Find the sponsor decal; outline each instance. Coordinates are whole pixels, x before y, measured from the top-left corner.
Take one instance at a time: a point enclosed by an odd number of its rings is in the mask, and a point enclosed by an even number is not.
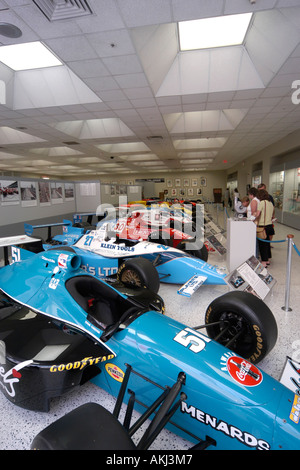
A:
[[[41,256],[41,260],[42,259],[48,263],[50,262],[51,263],[55,263],[55,260],[50,258],[50,259],[44,256]]]
[[[80,361],[72,362],[72,363],[56,365],[52,365],[50,369],[50,372],[60,372],[74,370],[79,369],[77,370],[82,370],[84,367],[93,365],[113,359],[115,357],[112,353],[111,355],[103,356],[95,358],[91,357],[87,357],[83,359]]]
[[[240,384],[249,387],[257,386],[262,382],[263,378],[261,371],[255,366],[246,360],[242,358],[231,353],[227,353],[222,356],[221,359],[222,370],[227,370],[232,378]]]
[[[300,419],[300,398],[299,396],[295,394],[293,404],[291,409],[289,418],[295,423],[298,424]]]
[[[81,268],[85,270],[87,273],[100,277],[107,277],[117,273],[118,269],[118,267],[105,267],[103,266],[99,267],[93,266],[89,266],[88,264],[86,265],[81,265]]]
[[[49,283],[49,288],[53,289],[54,290],[56,289],[59,283],[59,279],[55,278],[52,278]]]
[[[270,450],[270,444],[265,440],[256,438],[253,434],[243,431],[237,427],[230,424],[225,421],[220,419],[215,416],[209,414],[193,406],[189,406],[186,402],[181,402],[181,412],[189,415],[194,419],[205,425],[209,426],[216,431],[220,432],[233,439],[237,439],[240,443],[250,448],[260,450]]]
[[[119,382],[122,382],[125,375],[123,371],[117,366],[116,365],[111,363],[107,363],[105,366],[106,372],[115,380]]]
[[[135,248],[133,247],[129,247],[119,244],[121,245],[116,245],[108,243],[106,243],[102,242],[100,245],[101,248],[105,248],[106,249],[118,251],[133,252],[135,251]]]
[[[8,395],[13,398],[16,395],[14,386],[19,382],[22,376],[21,372],[20,371],[24,368],[31,364],[34,361],[30,360],[27,360],[17,365],[6,372],[5,371],[4,367],[0,367],[0,387],[2,387],[4,391]]]
[[[62,268],[66,268],[67,266],[68,255],[63,253],[61,253],[58,258],[58,266]]]

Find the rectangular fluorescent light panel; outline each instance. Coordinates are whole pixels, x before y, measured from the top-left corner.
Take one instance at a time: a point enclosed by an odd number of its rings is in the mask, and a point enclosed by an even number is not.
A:
[[[222,47],[241,44],[243,43],[252,15],[252,13],[247,13],[245,14],[229,15],[204,19],[180,22],[178,23],[179,31],[180,47],[181,51]]]
[[[40,42],[33,42],[29,43],[25,43],[5,46],[0,46],[0,61],[15,71],[28,70],[33,69],[50,67],[62,65],[62,64],[54,54],[45,46]]]

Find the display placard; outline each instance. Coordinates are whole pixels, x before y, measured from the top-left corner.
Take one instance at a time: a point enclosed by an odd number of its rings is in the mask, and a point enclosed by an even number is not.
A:
[[[227,244],[226,238],[220,233],[217,234],[208,236],[207,239],[212,246],[219,254],[223,256],[224,255],[227,253],[226,242]]]
[[[254,255],[252,256],[238,267],[225,278],[225,280],[232,290],[237,290],[251,293],[264,300],[270,292],[272,288],[276,283],[276,281],[273,277]]]

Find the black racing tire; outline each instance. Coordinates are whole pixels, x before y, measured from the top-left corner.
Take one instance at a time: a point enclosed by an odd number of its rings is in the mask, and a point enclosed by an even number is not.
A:
[[[202,248],[187,250],[188,243],[189,242],[185,243],[180,242],[177,246],[177,249],[179,249],[186,252],[187,253],[206,262],[208,261],[208,250],[205,244],[203,244]]]
[[[166,233],[162,230],[157,230],[150,233],[147,240],[153,243],[160,244],[168,246],[172,246],[172,241],[170,237],[168,238],[167,233]]]
[[[271,311],[263,301],[251,293],[243,292],[229,292],[214,300],[208,307],[205,316],[205,323],[208,336],[254,364],[260,362],[272,349],[276,344],[278,333],[276,321]],[[232,341],[237,332],[241,335],[238,338]],[[214,322],[222,322],[218,324],[213,325]]]
[[[145,287],[156,293],[158,292],[160,284],[159,276],[157,271],[150,261],[144,258],[132,258],[124,261],[119,268],[117,275],[117,279],[124,284],[131,287]]]
[[[38,241],[28,243],[19,245],[20,248],[33,253],[39,253],[44,251],[43,244],[45,243],[42,239],[38,239]]]

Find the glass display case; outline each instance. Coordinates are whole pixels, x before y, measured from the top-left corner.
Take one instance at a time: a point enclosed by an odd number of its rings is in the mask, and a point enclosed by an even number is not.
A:
[[[273,197],[276,210],[277,209],[282,210],[283,208],[283,200],[284,178],[284,171],[279,171],[270,174],[270,181],[269,192]]]
[[[283,211],[288,212],[295,214],[300,215],[300,168],[285,170],[284,198],[283,205]]]
[[[284,164],[284,169],[270,173],[269,193],[274,197],[275,211],[275,216],[279,222],[294,228],[300,229],[300,167],[294,168],[286,168]],[[290,164],[286,166],[291,166]]]

